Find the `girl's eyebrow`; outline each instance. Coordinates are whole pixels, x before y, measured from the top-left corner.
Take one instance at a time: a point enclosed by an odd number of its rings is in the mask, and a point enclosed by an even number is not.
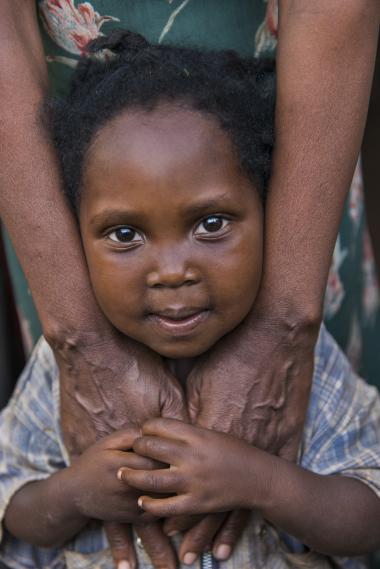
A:
[[[215,211],[215,214],[220,208],[224,208],[231,205],[231,195],[227,192],[219,195],[190,204],[184,208],[183,212],[187,217],[191,217],[204,214],[206,212],[210,212]]]
[[[96,214],[90,219],[89,224],[92,225],[102,224],[103,225],[113,225],[119,223],[124,223],[128,220],[132,220],[136,223],[141,223],[145,221],[147,216],[142,213],[132,210],[107,208]]]
[[[125,223],[126,221],[143,224],[147,219],[147,215],[140,211],[124,209],[107,208],[96,214],[90,219],[89,224],[94,225],[100,224],[105,225],[114,225],[118,223]],[[231,206],[231,196],[227,191],[222,194],[210,198],[206,198],[197,202],[191,203],[183,207],[182,215],[187,218],[195,218],[204,214],[213,212],[217,213],[219,209]]]

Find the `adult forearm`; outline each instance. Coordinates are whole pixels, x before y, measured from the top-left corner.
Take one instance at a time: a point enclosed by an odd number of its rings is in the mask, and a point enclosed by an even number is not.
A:
[[[41,320],[45,335],[54,342],[64,339],[74,344],[83,336],[102,334],[103,319],[92,294],[76,224],[62,195],[59,169],[53,149],[40,123],[40,106],[46,91],[47,81],[45,62],[38,28],[34,2],[30,0],[3,0],[0,7],[0,214],[8,230],[27,277]]]
[[[78,533],[86,524],[88,520],[77,511],[72,499],[73,493],[69,487],[65,469],[54,474],[46,480],[29,483],[20,489],[13,497],[7,509],[5,517],[5,525],[9,532],[19,539],[40,547],[58,547]]]
[[[378,33],[379,5],[376,0],[323,0],[311,3],[300,0],[280,0],[280,16],[277,72],[278,76],[278,89],[276,113],[276,146],[266,216],[266,246],[263,291],[272,301],[281,303],[293,316],[317,321],[321,314],[322,301],[329,265],[345,200],[358,155],[367,111]]]

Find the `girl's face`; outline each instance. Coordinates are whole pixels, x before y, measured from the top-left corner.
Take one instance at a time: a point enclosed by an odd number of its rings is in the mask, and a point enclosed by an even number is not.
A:
[[[253,184],[241,170],[230,141],[215,119],[173,103],[157,106],[153,111],[129,110],[108,123],[96,136],[86,160],[80,209],[80,227],[92,284],[99,304],[110,321],[123,333],[169,358],[183,358],[194,357],[206,351],[220,338],[239,324],[248,313],[255,299],[261,278],[263,238],[263,216],[261,202]]]

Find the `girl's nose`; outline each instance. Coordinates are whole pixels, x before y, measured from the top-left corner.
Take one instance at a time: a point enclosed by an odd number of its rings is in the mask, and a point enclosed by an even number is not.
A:
[[[168,287],[169,288],[177,288],[183,286],[189,286],[198,283],[200,279],[198,270],[189,263],[187,259],[182,258],[177,252],[177,254],[173,254],[159,255],[160,258],[156,259],[156,263],[155,269],[148,273],[147,278],[147,285],[152,288]]]

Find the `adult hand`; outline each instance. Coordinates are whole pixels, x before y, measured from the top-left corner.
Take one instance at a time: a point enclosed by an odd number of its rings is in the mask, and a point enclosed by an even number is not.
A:
[[[187,385],[188,406],[192,422],[207,428],[229,433],[259,447],[289,460],[296,460],[309,398],[314,362],[314,349],[319,330],[319,322],[311,322],[292,316],[288,317],[287,311],[274,313],[270,306],[266,307],[258,300],[245,321],[235,330],[223,338],[206,357],[202,358],[190,375]]]
[[[65,443],[72,456],[79,454],[96,440],[117,430],[142,424],[146,419],[161,416],[188,421],[188,416],[181,387],[174,377],[164,365],[162,358],[141,345],[113,330],[102,343],[81,342],[71,349],[66,342],[53,347],[60,371],[61,397],[61,420]]]
[[[136,526],[135,529],[137,535],[141,540],[143,547],[150,558],[154,569],[177,569],[177,557],[170,541],[163,531],[161,522],[153,522],[148,524]],[[138,564],[134,546],[132,527],[128,524],[119,524],[110,522],[105,525],[106,532],[115,564],[118,569],[136,569]]]
[[[61,391],[61,416],[65,443],[72,456],[78,455],[97,439],[126,426],[139,425],[149,418],[163,416],[189,421],[181,388],[175,379],[164,366],[161,358],[149,350],[112,330],[103,343],[82,342],[71,349],[66,342],[56,342],[55,355],[60,369]],[[153,565],[156,569],[164,567],[171,569],[175,567],[173,548],[159,525],[150,524],[139,530],[145,548],[151,557]],[[130,525],[108,522],[105,526],[113,557],[117,566],[122,562],[128,562],[130,569],[134,569],[137,564]]]
[[[188,406],[192,421],[204,427],[232,434],[270,452],[292,461],[296,458],[307,408],[312,376],[314,347],[318,334],[320,322],[297,316],[295,310],[290,318],[285,310],[274,310],[271,304],[261,301],[259,296],[251,313],[243,324],[220,341],[207,356],[202,358],[192,372],[187,383]],[[212,514],[202,520],[203,537],[199,538],[195,527],[185,535],[181,548],[182,560],[187,552],[200,554],[212,543],[214,556],[220,559],[228,559],[247,521],[246,511],[229,514],[220,531]],[[190,520],[172,518],[165,523],[167,533],[184,530],[190,524]]]

